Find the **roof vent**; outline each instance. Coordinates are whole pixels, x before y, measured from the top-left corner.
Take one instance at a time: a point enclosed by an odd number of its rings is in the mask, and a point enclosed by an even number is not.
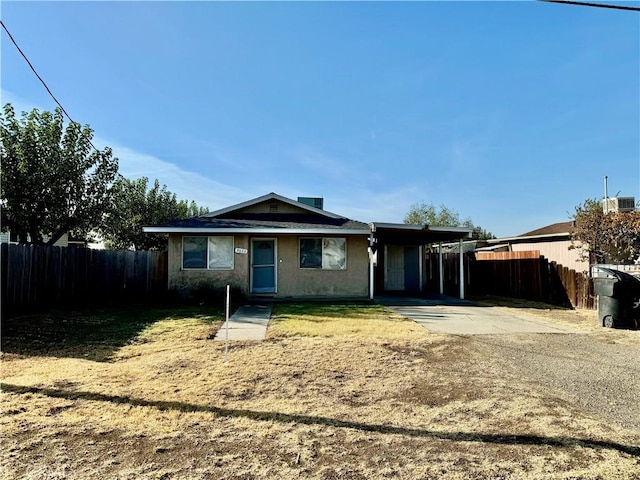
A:
[[[610,212],[616,213],[623,212],[633,212],[635,209],[635,197],[610,197],[605,200],[603,198],[603,210],[605,213]]]
[[[298,197],[297,201],[306,205],[319,209],[323,209],[323,198],[321,197]]]
[[[271,203],[273,204],[269,204],[269,213],[278,213],[278,204],[276,203]]]

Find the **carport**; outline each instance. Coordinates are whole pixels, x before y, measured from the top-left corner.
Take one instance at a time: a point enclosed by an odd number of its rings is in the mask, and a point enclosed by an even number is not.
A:
[[[374,294],[384,293],[405,294],[424,293],[424,281],[426,270],[425,247],[438,244],[439,294],[444,294],[443,271],[442,244],[460,241],[460,278],[464,278],[464,264],[462,257],[462,241],[471,237],[472,229],[464,227],[437,227],[426,225],[422,225],[391,223],[371,223],[370,254],[370,298],[374,299]],[[459,298],[464,299],[464,282],[460,282]]]

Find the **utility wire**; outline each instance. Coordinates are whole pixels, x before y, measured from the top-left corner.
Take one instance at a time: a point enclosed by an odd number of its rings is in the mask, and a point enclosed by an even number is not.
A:
[[[603,8],[624,10],[633,11],[640,11],[640,7],[635,7],[627,6],[596,3],[585,2],[568,0],[537,0],[543,2],[554,3],[575,5],[592,7]]]
[[[27,63],[33,72],[49,94],[53,99],[67,118],[74,124],[78,125],[80,129],[80,124],[74,121],[70,116],[65,109],[52,92],[46,83],[38,73],[26,55],[23,51],[19,46],[12,35],[9,31],[4,23],[0,19],[0,24],[18,51]],[[89,139],[89,143],[93,148],[96,152],[101,153],[90,140]]]

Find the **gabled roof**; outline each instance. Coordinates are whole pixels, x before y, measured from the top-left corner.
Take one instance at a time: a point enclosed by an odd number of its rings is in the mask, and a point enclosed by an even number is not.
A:
[[[275,214],[261,219],[225,219],[198,217],[151,226],[144,227],[145,233],[218,233],[285,234],[309,234],[313,233],[336,234],[369,234],[370,231],[367,224],[347,219],[335,221],[314,222],[303,218],[276,218]]]
[[[500,243],[522,243],[539,242],[560,241],[564,241],[570,238],[575,228],[575,224],[572,220],[567,222],[561,222],[549,225],[526,233],[515,237],[506,237],[487,240],[488,244],[492,245]]]
[[[276,194],[272,193],[197,217],[150,226],[142,227],[145,233],[198,233],[221,234],[252,234],[271,235],[288,234],[367,235],[371,233],[368,224],[360,222],[298,202]],[[268,210],[261,213],[245,209],[262,203],[275,201],[284,203],[295,208],[283,213],[272,212]]]
[[[203,215],[203,217],[217,217],[223,215],[229,216],[228,214],[251,206],[266,202],[276,200],[316,214],[336,219],[345,218],[339,215],[320,209],[311,206],[282,196],[272,192],[271,193],[234,205]]]
[[[569,234],[573,232],[575,228],[575,221],[569,221],[567,222],[562,222],[556,223],[543,227],[537,229],[519,236],[523,237],[540,236],[546,235],[565,234]]]

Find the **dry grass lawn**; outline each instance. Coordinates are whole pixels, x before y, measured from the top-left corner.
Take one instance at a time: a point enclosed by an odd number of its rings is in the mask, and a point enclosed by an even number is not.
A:
[[[640,478],[640,434],[605,422],[523,380],[467,337],[434,335],[378,305],[364,304],[276,304],[266,341],[231,343],[228,363],[224,363],[224,344],[210,340],[221,322],[219,313],[200,309],[136,313],[136,327],[121,335],[94,336],[90,340],[57,338],[55,345],[23,336],[3,339],[0,479],[112,478],[123,479],[269,479],[273,478],[328,479],[432,479],[554,479],[558,478],[617,479]],[[76,313],[53,320],[89,324],[88,332],[104,326],[103,317],[127,319],[127,312]],[[38,326],[47,322],[31,318]]]

